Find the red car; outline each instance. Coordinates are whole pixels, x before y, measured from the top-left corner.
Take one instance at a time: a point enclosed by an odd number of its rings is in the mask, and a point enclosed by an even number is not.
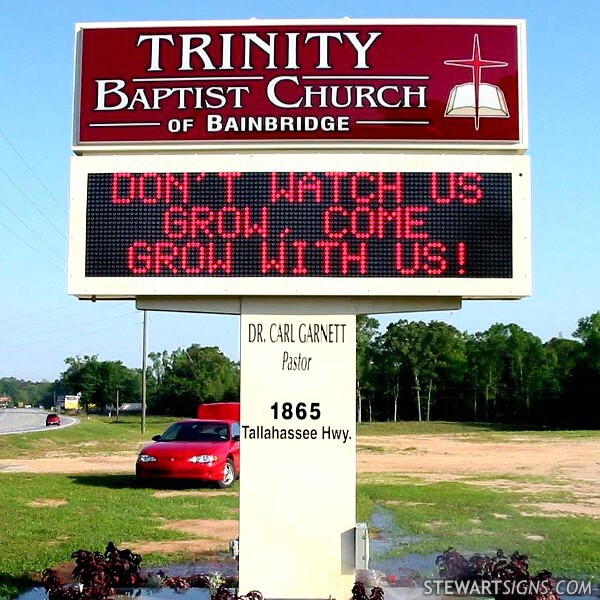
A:
[[[62,423],[61,422],[59,415],[55,414],[48,414],[46,418],[45,425],[48,426],[54,425],[58,426]]]
[[[229,488],[239,475],[239,451],[240,429],[239,422],[231,419],[191,419],[174,423],[161,435],[153,437],[154,442],[144,447],[138,456],[136,463],[136,477],[139,483],[154,480],[192,480],[214,482],[221,488]]]

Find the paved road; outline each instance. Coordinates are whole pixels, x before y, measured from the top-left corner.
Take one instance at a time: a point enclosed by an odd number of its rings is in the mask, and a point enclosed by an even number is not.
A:
[[[53,430],[71,426],[80,422],[75,418],[61,415],[61,426],[57,426],[45,427],[45,420],[48,412],[36,409],[27,409],[9,408],[11,409],[0,410],[0,435],[30,433],[28,432]]]

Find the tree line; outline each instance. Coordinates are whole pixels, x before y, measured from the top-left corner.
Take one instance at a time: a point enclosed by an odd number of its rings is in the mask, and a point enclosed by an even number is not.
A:
[[[185,349],[150,353],[147,374],[147,395],[148,411],[157,414],[171,414],[177,416],[194,416],[200,403],[239,400],[239,364],[229,359],[217,347],[202,347],[196,343]],[[11,396],[15,405],[30,404],[36,406],[52,407],[60,396],[81,393],[80,403],[81,409],[105,414],[116,410],[118,404],[141,403],[142,369],[128,368],[120,361],[101,361],[96,354],[65,358],[66,369],[54,383],[24,381],[13,378],[0,378],[0,396]]]
[[[538,337],[515,324],[495,324],[485,331],[472,334],[461,332],[451,325],[436,320],[428,323],[402,320],[389,324],[384,332],[380,332],[378,322],[370,317],[357,317],[357,417],[358,421],[434,420],[473,421],[595,428],[600,426],[600,311],[590,316],[580,319],[572,339],[554,338],[545,343]]]
[[[389,324],[383,332],[377,319],[367,316],[357,316],[357,364],[356,397],[358,421],[433,420],[469,421],[593,428],[600,427],[600,311],[579,320],[572,338],[554,338],[546,342],[515,324],[494,324],[485,331],[471,334],[439,321],[424,322],[401,319]],[[217,348],[193,344],[186,349],[150,353],[147,374],[147,400],[149,413],[193,416],[199,403],[239,400],[240,367]],[[127,367],[119,361],[102,361],[93,355],[65,359],[66,369],[55,382],[26,382],[11,378],[0,378],[0,396],[11,396],[15,402],[50,407],[57,396],[81,392],[82,408],[105,413],[119,403],[139,403],[141,393],[141,370]]]

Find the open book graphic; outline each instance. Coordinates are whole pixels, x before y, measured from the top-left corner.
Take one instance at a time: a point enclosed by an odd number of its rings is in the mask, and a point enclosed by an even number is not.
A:
[[[476,116],[475,103],[475,86],[472,82],[454,86],[450,94],[446,108],[445,116],[453,117]],[[504,95],[501,89],[494,85],[481,83],[479,86],[479,116],[494,117],[509,117],[509,113]]]

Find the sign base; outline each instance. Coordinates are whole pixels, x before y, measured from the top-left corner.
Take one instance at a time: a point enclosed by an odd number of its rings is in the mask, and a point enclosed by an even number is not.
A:
[[[240,535],[239,583],[241,591],[258,590],[267,598],[288,599],[347,598],[354,583],[354,547],[356,515],[356,490],[355,357],[356,329],[354,307],[350,302],[295,299],[289,301],[248,299],[242,302],[241,328],[241,422]]]

